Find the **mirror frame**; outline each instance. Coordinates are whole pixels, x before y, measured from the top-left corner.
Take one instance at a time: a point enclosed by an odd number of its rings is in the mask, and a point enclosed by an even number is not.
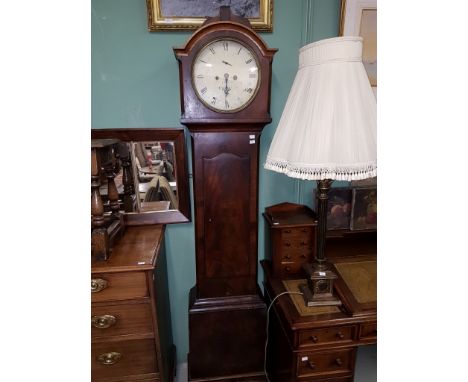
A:
[[[174,143],[177,189],[179,210],[136,212],[126,212],[123,214],[125,225],[129,226],[140,225],[184,223],[191,221],[190,191],[189,184],[189,177],[187,165],[187,156],[186,152],[184,128],[120,128],[116,129],[91,129],[91,139],[104,139],[113,138],[124,142],[137,141],[173,141]]]

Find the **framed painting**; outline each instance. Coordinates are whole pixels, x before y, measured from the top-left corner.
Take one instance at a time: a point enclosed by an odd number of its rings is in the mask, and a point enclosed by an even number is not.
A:
[[[366,188],[357,188],[353,189],[352,215],[351,218],[351,230],[372,230],[377,229],[377,187],[368,187]]]
[[[376,93],[377,81],[377,0],[341,0],[340,36],[359,36],[363,37],[363,63],[369,78],[370,83],[375,94]]]
[[[348,187],[337,187],[335,188],[331,188],[328,193],[327,220],[327,230],[350,230],[352,199],[352,189]],[[315,189],[315,201],[317,194]]]
[[[147,0],[148,20],[148,27],[149,31],[164,31],[177,30],[196,29],[209,17],[216,16],[219,12],[219,6],[230,6],[233,13],[240,16],[248,18],[253,28],[258,31],[268,32],[272,32],[273,0]]]

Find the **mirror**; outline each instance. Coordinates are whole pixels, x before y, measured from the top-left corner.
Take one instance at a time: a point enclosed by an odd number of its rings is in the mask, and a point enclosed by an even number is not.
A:
[[[186,222],[190,221],[190,211],[188,178],[186,158],[184,132],[183,128],[165,129],[154,128],[156,129],[92,129],[92,139],[116,139],[120,142],[114,146],[114,155],[119,159],[120,163],[116,168],[114,181],[119,194],[120,208],[124,213],[125,225],[160,224]],[[106,182],[101,182],[100,194],[106,200],[107,188]]]

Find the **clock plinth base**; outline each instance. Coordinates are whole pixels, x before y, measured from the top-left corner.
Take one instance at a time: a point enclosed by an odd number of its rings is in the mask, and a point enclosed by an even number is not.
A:
[[[266,319],[266,305],[259,295],[248,295],[228,297],[196,299],[196,286],[190,291],[189,312],[189,344],[190,348],[188,358],[189,381],[265,381],[263,369]]]

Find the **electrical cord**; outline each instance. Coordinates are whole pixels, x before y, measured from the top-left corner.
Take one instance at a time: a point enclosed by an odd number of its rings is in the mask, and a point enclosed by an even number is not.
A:
[[[273,306],[274,302],[280,297],[287,294],[294,294],[303,295],[303,293],[299,292],[282,292],[273,299],[270,304],[267,310],[266,334],[265,350],[264,355],[264,371],[267,382],[271,382],[268,376],[267,369],[267,350],[269,335],[269,322],[270,310]]]

